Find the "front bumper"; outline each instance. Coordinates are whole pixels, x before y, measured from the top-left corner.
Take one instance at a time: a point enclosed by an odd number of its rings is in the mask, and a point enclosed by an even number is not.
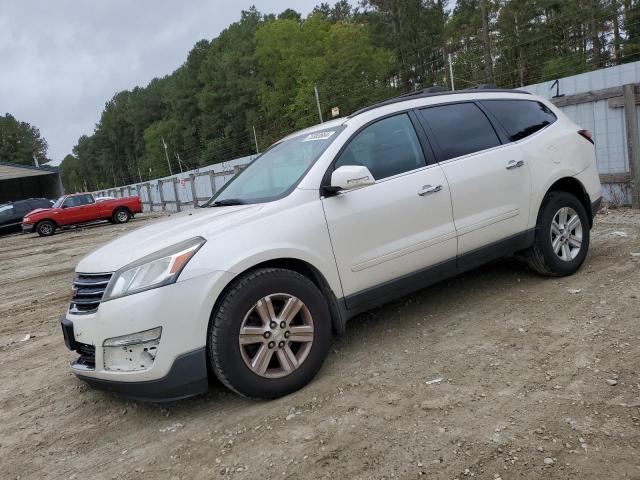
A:
[[[33,224],[28,224],[22,223],[21,225],[21,229],[23,233],[30,233],[34,232],[34,229],[35,225]]]
[[[232,275],[227,272],[213,272],[159,288],[101,303],[96,312],[88,314],[67,314],[60,320],[67,347],[79,353],[81,357],[71,362],[71,369],[77,377],[95,387],[114,392],[133,398],[152,401],[166,401],[179,399],[208,391],[208,370],[205,350],[209,319],[216,299]],[[105,360],[104,342],[108,339],[137,333],[162,326],[162,331],[154,360],[143,368],[136,370],[112,370]]]

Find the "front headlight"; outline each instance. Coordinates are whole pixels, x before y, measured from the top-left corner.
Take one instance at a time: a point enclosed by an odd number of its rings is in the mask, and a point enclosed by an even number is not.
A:
[[[110,281],[104,294],[103,301],[106,301],[155,288],[176,282],[181,272],[188,262],[205,242],[204,238],[196,237],[163,249],[128,265],[115,272]]]

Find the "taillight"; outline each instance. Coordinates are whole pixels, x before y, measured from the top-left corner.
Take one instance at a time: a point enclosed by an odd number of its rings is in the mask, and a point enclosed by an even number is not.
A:
[[[578,133],[580,135],[586,139],[591,143],[594,144],[593,135],[589,130],[583,129],[584,130],[579,130]]]

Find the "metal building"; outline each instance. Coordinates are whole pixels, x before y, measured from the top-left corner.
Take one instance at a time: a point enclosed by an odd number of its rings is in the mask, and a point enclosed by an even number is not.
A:
[[[63,188],[57,167],[44,166],[38,167],[26,165],[9,163],[0,161],[0,203],[30,198],[44,198],[55,199],[62,195]]]

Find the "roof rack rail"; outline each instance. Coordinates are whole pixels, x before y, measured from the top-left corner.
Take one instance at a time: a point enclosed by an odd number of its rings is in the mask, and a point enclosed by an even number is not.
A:
[[[427,94],[444,92],[448,92],[449,90],[448,88],[440,86],[432,86],[428,87],[403,94],[392,98],[403,98],[421,95],[423,94]]]
[[[466,90],[479,90],[484,89],[497,90],[498,88],[495,84],[491,84],[487,83],[488,84],[477,84],[477,85],[466,88]]]
[[[495,85],[487,84],[480,84],[473,87],[460,90],[451,91],[443,87],[435,86],[400,95],[363,108],[356,111],[346,118],[353,118],[353,117],[371,110],[384,106],[414,99],[467,93],[474,93],[483,90],[487,93],[493,92],[500,93],[516,93],[530,95],[530,92],[514,89],[506,89],[496,88]]]

